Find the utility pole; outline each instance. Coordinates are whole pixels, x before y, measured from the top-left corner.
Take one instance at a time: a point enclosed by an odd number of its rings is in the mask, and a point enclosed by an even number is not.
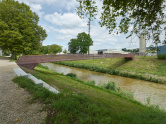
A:
[[[87,25],[88,25],[88,33],[90,36],[90,28],[91,20],[90,17]]]
[[[90,37],[90,30],[91,18],[89,16],[88,25],[87,23],[88,27],[88,33]],[[88,52],[88,56],[90,52],[90,47],[89,45]]]

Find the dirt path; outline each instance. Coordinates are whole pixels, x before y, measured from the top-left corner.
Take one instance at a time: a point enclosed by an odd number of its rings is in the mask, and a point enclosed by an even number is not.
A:
[[[9,58],[0,57],[0,124],[44,124],[44,119],[46,116],[46,112],[41,112],[40,110],[42,109],[42,105],[38,103],[32,103],[34,104],[29,103],[30,99],[30,96],[28,92],[21,88],[16,84],[12,82],[12,80],[16,75],[13,70],[13,68],[17,68],[17,65],[14,63],[9,62]]]

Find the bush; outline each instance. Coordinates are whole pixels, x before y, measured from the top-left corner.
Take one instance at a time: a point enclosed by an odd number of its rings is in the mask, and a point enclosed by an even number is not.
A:
[[[93,81],[87,81],[87,83],[91,85],[95,85],[95,81],[91,80]]]
[[[77,78],[77,75],[73,73],[69,73],[65,75],[70,77],[74,78]]]
[[[115,83],[116,82],[108,82],[107,84],[103,84],[103,86],[102,87],[109,90],[115,91],[119,91],[121,89],[117,88],[117,87]]]
[[[157,55],[157,58],[160,59],[166,59],[166,54],[161,54]]]

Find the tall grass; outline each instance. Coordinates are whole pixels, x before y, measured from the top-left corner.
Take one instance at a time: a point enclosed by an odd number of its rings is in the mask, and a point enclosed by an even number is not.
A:
[[[109,83],[105,83],[100,86],[101,87],[105,89],[107,89],[115,92],[128,99],[133,100],[134,100],[134,96],[133,93],[132,93],[129,91],[122,91],[119,86],[118,88],[115,83],[116,82],[107,82]]]

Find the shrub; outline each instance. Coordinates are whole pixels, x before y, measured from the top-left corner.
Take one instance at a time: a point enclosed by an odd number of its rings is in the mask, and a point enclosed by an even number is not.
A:
[[[95,85],[95,81],[91,80],[93,81],[87,81],[87,83],[91,85]]]
[[[103,86],[102,87],[109,90],[115,91],[119,91],[121,89],[117,88],[117,87],[115,83],[116,82],[108,82],[107,84],[103,84]]]
[[[166,59],[166,54],[158,54],[157,57],[159,59]]]
[[[77,75],[73,73],[69,73],[65,75],[70,77],[74,78],[77,78]]]

